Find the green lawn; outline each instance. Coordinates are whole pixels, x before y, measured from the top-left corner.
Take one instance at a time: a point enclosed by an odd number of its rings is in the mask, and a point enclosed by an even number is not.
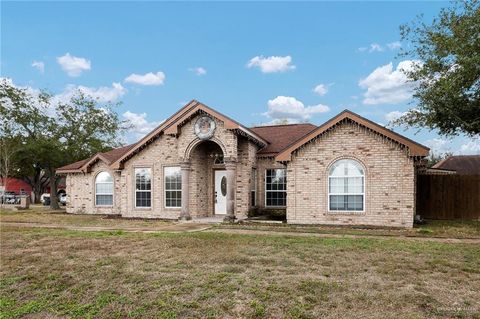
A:
[[[480,247],[475,244],[457,244],[395,239],[352,239],[280,236],[273,234],[257,236],[225,234],[215,232],[142,234],[118,232],[84,232],[30,228],[17,228],[1,224],[0,318],[297,318],[480,318]]]

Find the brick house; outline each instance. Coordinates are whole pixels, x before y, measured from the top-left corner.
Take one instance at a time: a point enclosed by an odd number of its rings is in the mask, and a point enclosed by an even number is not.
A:
[[[429,153],[428,148],[347,110],[342,112],[320,126],[309,124],[296,124],[248,128],[194,99],[137,143],[94,156],[58,169],[58,173],[67,175],[66,187],[69,198],[67,213],[118,214],[127,217],[185,219],[223,214],[226,220],[245,218],[249,212],[273,210],[286,212],[287,222],[298,224],[340,224],[412,227],[415,210],[415,183],[417,163]]]

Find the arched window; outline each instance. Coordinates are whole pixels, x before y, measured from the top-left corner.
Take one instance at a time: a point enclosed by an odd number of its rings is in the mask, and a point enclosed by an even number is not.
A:
[[[100,172],[95,179],[95,206],[109,206],[113,205],[113,179],[111,175],[107,172]]]
[[[335,162],[330,169],[329,174],[329,211],[364,211],[365,180],[364,179],[364,169],[360,163],[351,159],[342,159]]]

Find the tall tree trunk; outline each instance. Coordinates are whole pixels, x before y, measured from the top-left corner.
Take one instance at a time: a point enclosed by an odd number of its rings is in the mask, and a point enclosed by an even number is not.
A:
[[[57,191],[57,181],[58,177],[55,173],[55,169],[49,169],[48,172],[49,172],[50,186],[50,208],[54,210],[56,210],[60,209],[58,202]]]
[[[40,199],[43,192],[43,188],[41,184],[36,184],[33,186],[34,198],[34,203],[38,204],[39,202],[40,204]]]
[[[40,198],[44,191],[46,185],[45,184],[45,179],[46,179],[45,175],[39,165],[35,165],[32,176],[28,176],[23,178],[22,179],[32,187],[33,197],[34,195],[33,203],[40,203]]]
[[[35,168],[35,173],[32,186],[35,196],[35,203],[40,203],[40,200],[41,196],[44,192],[46,187],[49,183],[49,180],[44,171],[39,165],[36,166],[39,166]]]

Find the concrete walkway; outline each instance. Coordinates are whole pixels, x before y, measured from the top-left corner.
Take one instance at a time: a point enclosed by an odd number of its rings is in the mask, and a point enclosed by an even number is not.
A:
[[[191,219],[193,220],[188,221],[184,221],[184,223],[192,223],[211,224],[218,224],[222,223],[225,217],[225,215],[213,215],[215,216],[203,217],[195,217]]]

